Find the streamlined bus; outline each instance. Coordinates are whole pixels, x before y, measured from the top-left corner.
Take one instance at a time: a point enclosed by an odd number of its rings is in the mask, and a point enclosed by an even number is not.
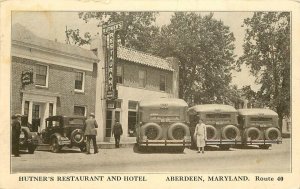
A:
[[[181,99],[167,98],[160,98],[156,99],[140,101],[139,106],[139,123],[136,128],[137,138],[137,143],[140,150],[142,149],[144,150],[150,147],[162,147],[162,149],[173,149],[174,151],[183,152],[185,148],[191,146],[191,140],[190,131],[188,125],[188,119],[187,112],[188,106],[186,102]]]

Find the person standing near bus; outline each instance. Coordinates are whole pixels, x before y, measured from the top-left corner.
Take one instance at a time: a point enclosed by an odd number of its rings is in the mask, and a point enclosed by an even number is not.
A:
[[[116,122],[113,128],[112,133],[115,139],[115,147],[118,148],[119,148],[120,138],[120,137],[123,133],[122,126],[117,119]]]
[[[199,154],[201,150],[203,154],[204,152],[205,143],[206,137],[206,126],[201,118],[200,117],[199,122],[196,126],[194,134],[194,137],[196,138],[198,150],[197,154],[198,152]]]

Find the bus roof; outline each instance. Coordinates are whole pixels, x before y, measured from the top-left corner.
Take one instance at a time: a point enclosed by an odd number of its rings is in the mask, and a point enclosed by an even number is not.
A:
[[[181,99],[171,98],[158,98],[156,99],[149,99],[140,101],[139,106],[142,107],[159,107],[163,104],[167,104],[169,108],[170,107],[188,107],[188,105],[185,101]]]
[[[239,109],[238,111],[239,115],[259,115],[274,116],[278,116],[278,115],[275,111],[268,109],[258,108],[254,108],[252,109]]]
[[[196,114],[198,112],[232,112],[230,113],[235,112],[237,112],[237,110],[233,107],[229,105],[219,104],[204,104],[200,105],[196,105],[190,108],[189,108],[188,112],[191,114]]]

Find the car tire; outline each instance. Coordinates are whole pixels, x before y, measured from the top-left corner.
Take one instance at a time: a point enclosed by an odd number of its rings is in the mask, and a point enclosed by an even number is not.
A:
[[[79,147],[81,152],[86,152],[86,146],[81,146]]]
[[[76,144],[82,144],[82,143],[84,140],[84,132],[80,129],[76,129],[72,131],[70,137],[71,141]],[[81,135],[80,136],[79,140],[77,140],[77,135]]]
[[[210,125],[206,125],[206,128],[207,140],[212,140],[216,139],[218,131],[217,130],[214,126]]]
[[[261,139],[262,136],[261,132],[258,128],[254,127],[249,127],[251,128],[246,129],[244,133],[244,137],[247,141],[249,137],[250,138],[252,139],[250,140],[257,140]],[[254,137],[254,138],[252,137],[253,135]]]
[[[31,144],[29,144],[28,147],[28,153],[30,154],[34,154],[34,152],[36,148],[36,146]]]
[[[51,140],[51,143],[50,148],[52,152],[57,153],[61,150],[62,146],[61,147],[58,143],[58,139],[55,137],[54,136]]]
[[[265,138],[268,140],[275,140],[281,137],[281,133],[280,133],[279,129],[272,127],[274,128],[269,128],[265,130]],[[271,135],[275,134],[276,136],[276,138],[275,138]]]
[[[175,123],[171,125],[168,129],[167,135],[169,139],[174,140],[183,140],[185,136],[190,136],[190,132],[188,126],[183,123]],[[177,136],[179,135],[173,132],[178,131],[183,133],[179,133],[180,136]]]
[[[148,123],[144,125],[141,128],[141,136],[144,137],[142,136],[147,136],[148,139],[151,140],[159,140],[162,136],[162,129],[158,124],[154,123]],[[150,137],[148,136],[146,135],[149,135],[150,133]]]
[[[262,149],[268,149],[272,146],[270,145],[259,145],[259,148]]]
[[[236,126],[232,125],[229,125],[225,126],[222,130],[222,137],[227,140],[237,140],[235,139],[239,138],[240,134],[240,132],[238,128]],[[232,134],[233,134],[233,136],[229,136]]]

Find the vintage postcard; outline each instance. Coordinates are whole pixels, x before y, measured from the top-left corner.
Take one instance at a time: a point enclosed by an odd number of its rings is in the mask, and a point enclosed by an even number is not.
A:
[[[299,189],[300,184],[298,124],[299,86],[299,49],[300,3],[296,1],[131,1],[29,1],[1,1],[1,54],[0,73],[1,124],[0,133],[2,154],[0,188],[66,188],[119,188],[123,187],[144,188],[204,188],[217,188],[221,187],[236,188],[270,188]]]

